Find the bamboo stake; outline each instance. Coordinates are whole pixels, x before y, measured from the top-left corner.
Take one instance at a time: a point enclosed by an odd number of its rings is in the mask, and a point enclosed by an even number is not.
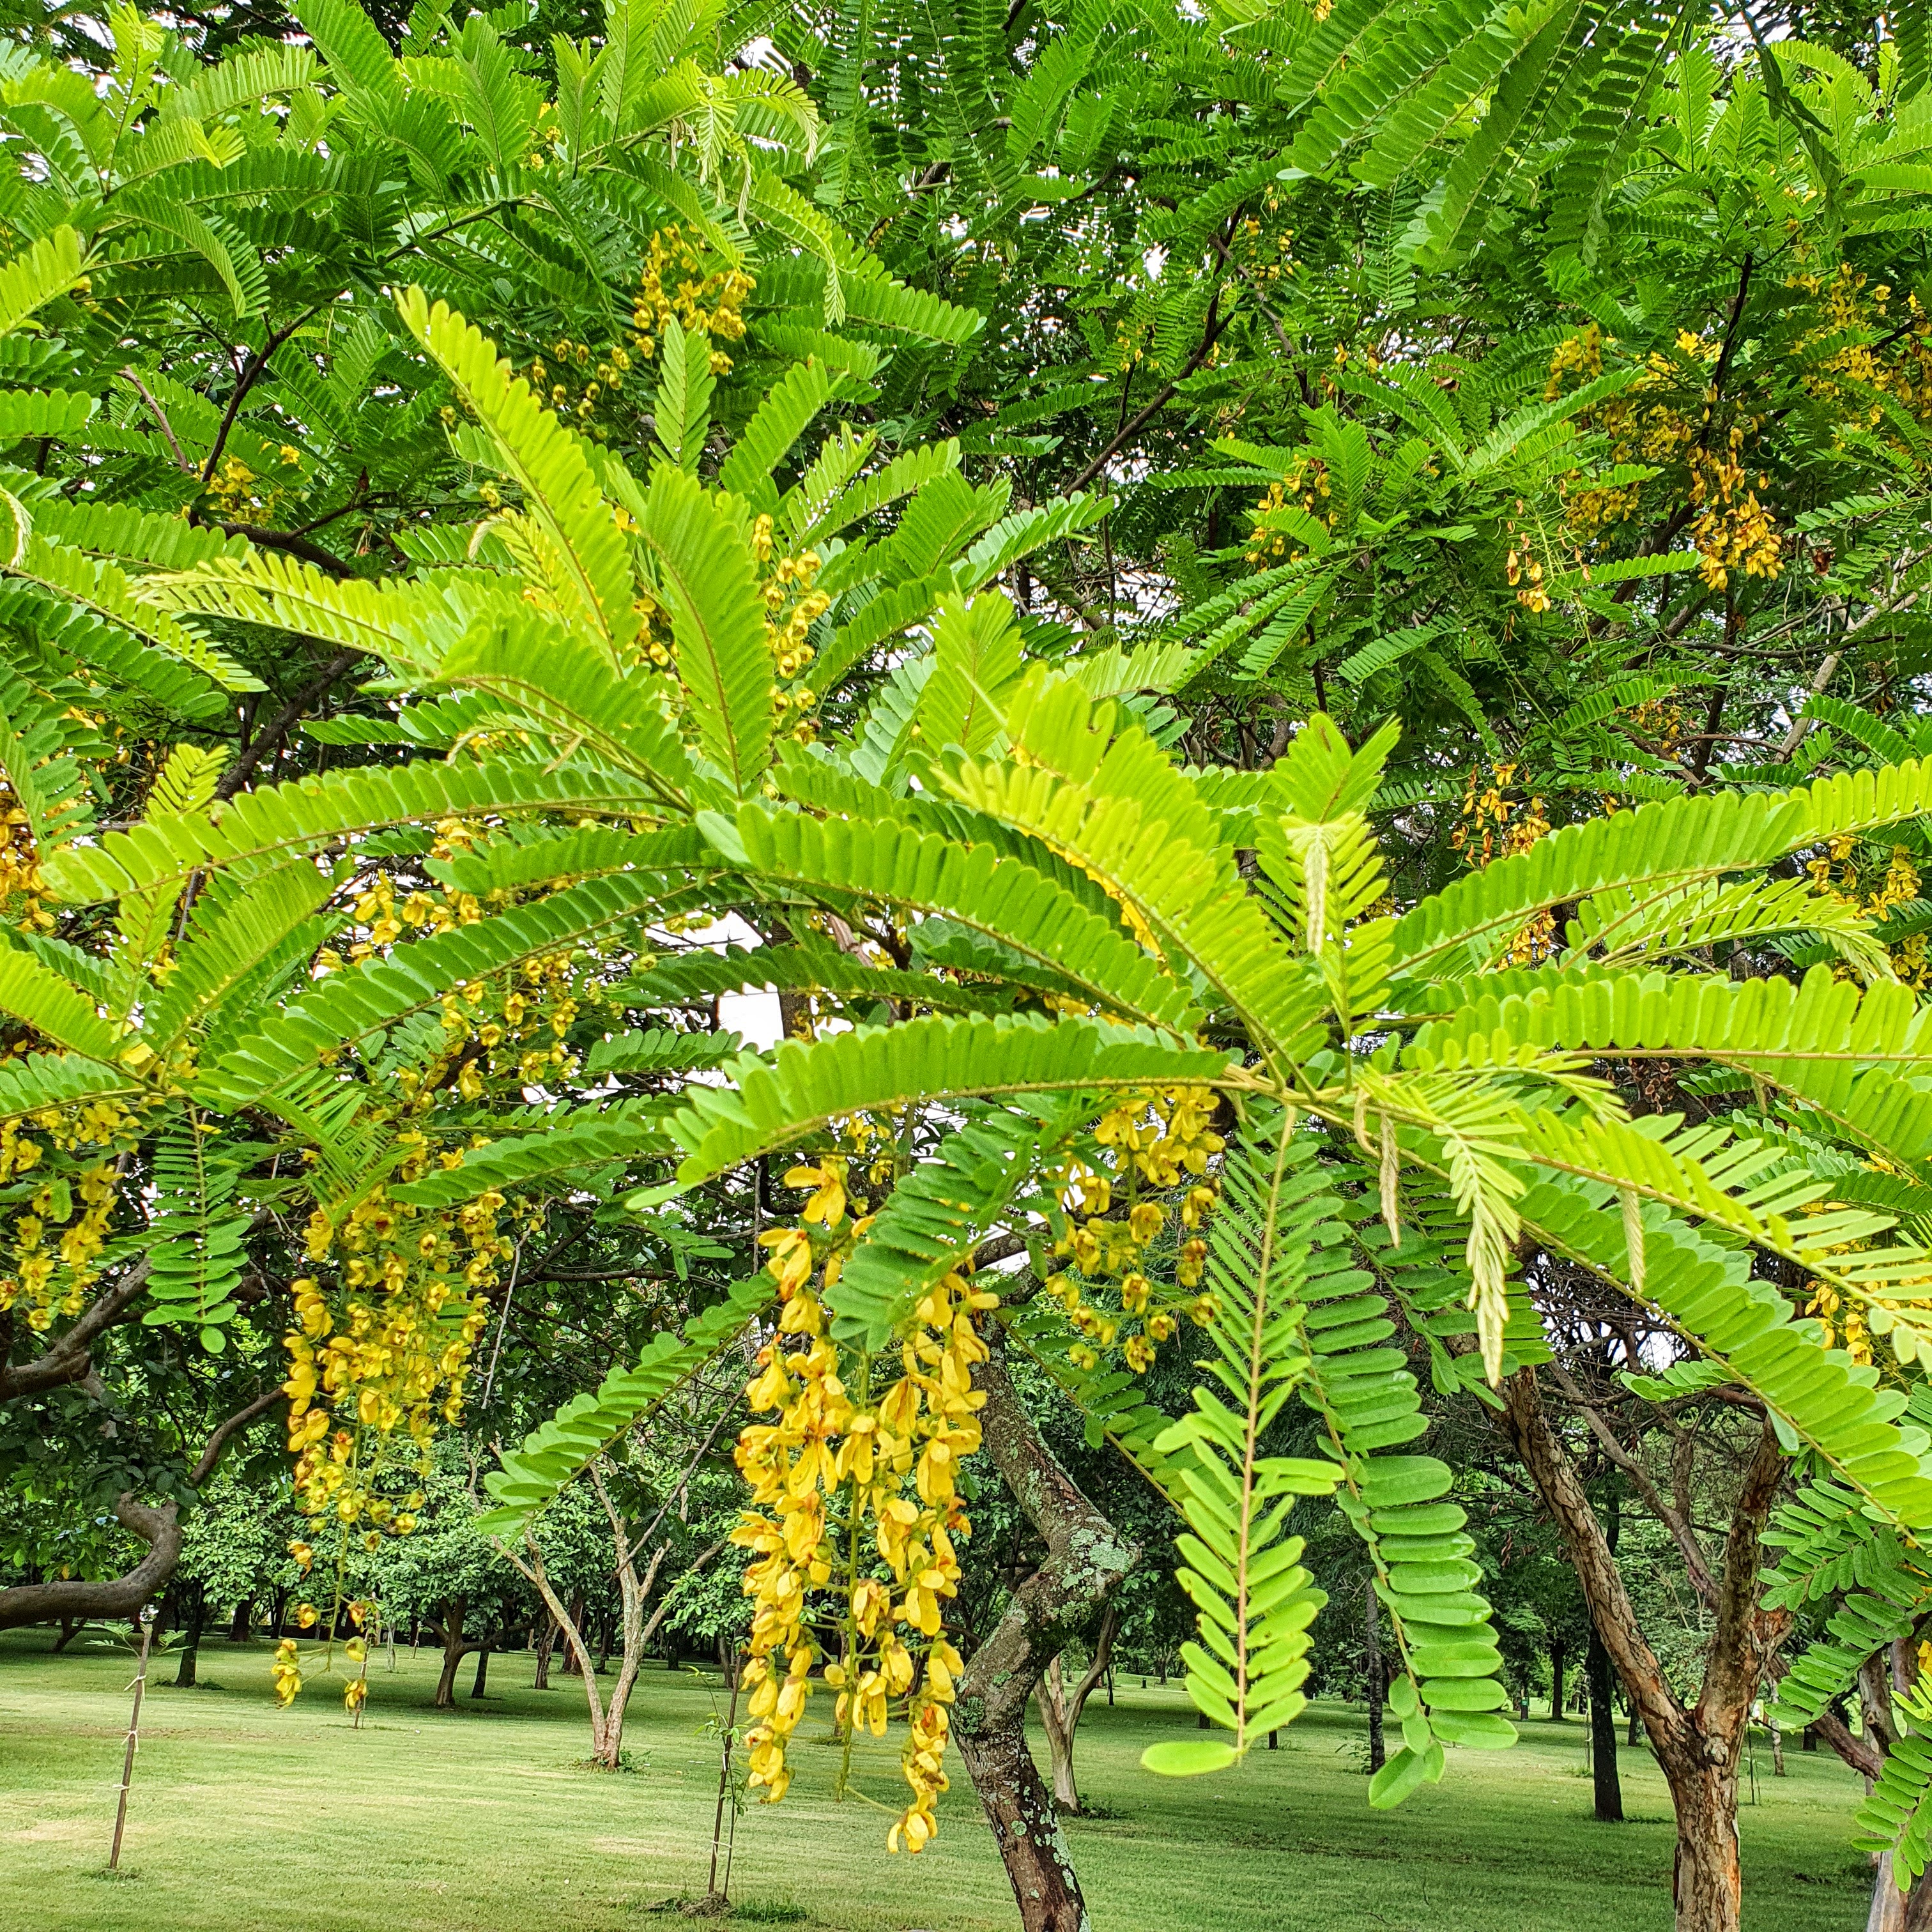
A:
[[[142,1606],[140,1613],[142,1634],[136,1677],[133,1685],[133,1702],[108,1870],[117,1872],[127,1815],[129,1791],[137,1747],[140,1720],[156,1612],[152,1603]]]

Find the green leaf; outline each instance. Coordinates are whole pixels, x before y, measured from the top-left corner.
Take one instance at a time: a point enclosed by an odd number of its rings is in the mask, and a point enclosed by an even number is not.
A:
[[[412,332],[436,360],[488,434],[503,473],[516,482],[526,512],[540,527],[553,550],[556,579],[584,624],[615,653],[634,640],[639,627],[627,547],[601,491],[586,445],[534,396],[482,333],[440,302],[431,308],[420,288],[411,287],[399,297],[399,310]]]
[[[1412,1794],[1430,1776],[1429,1760],[1404,1746],[1391,1756],[1372,1778],[1370,1788],[1370,1804],[1376,1809],[1393,1808]]]
[[[765,614],[752,554],[736,520],[692,478],[670,466],[658,466],[645,500],[642,532],[672,613],[678,672],[688,698],[700,748],[736,796],[745,796],[756,788],[770,761],[773,724],[771,689],[775,667],[765,633]]]
[[[579,1394],[514,1451],[502,1452],[502,1468],[486,1475],[484,1485],[496,1507],[479,1516],[474,1526],[480,1534],[509,1539],[524,1534],[533,1516],[592,1463],[609,1444],[633,1429],[760,1316],[776,1295],[776,1283],[762,1272],[736,1286],[725,1299],[692,1318],[682,1330],[661,1333],[645,1348],[635,1367],[610,1371],[593,1394]]]
[[[82,278],[83,268],[82,238],[74,228],[63,224],[51,230],[0,268],[0,336],[12,333],[46,303],[68,292]]]
[[[941,598],[934,628],[934,666],[915,706],[913,730],[926,748],[934,752],[955,746],[974,755],[988,749],[1001,730],[1003,703],[1021,674],[1022,640],[1012,605],[1004,595],[990,592],[970,601],[954,595]]]
[[[0,1010],[20,1018],[52,1043],[93,1060],[111,1064],[116,1061],[122,1045],[112,1028],[96,1013],[94,1000],[25,952],[0,951]]]
[[[838,392],[841,380],[820,362],[795,364],[768,389],[719,470],[720,487],[754,500],[761,509],[776,509],[779,494],[773,478],[778,469],[819,410]]]
[[[667,318],[658,348],[658,377],[652,410],[660,460],[694,475],[709,428],[710,404],[715,385],[709,337],[700,331],[686,333],[675,316]]]
[[[1226,1768],[1239,1761],[1239,1753],[1224,1740],[1211,1738],[1162,1742],[1144,1749],[1140,1762],[1143,1768],[1164,1776],[1180,1777],[1195,1776]]]
[[[1012,1094],[1092,1093],[1096,1096],[1117,1086],[1220,1079],[1228,1068],[1224,1054],[1170,1046],[1147,1031],[1076,1019],[1052,1025],[1034,1018],[919,1018],[889,1028],[861,1028],[805,1045],[789,1040],[781,1046],[770,1064],[750,1056],[729,1070],[733,1085],[687,1088],[686,1108],[671,1120],[671,1130],[689,1152],[679,1174],[691,1185],[764,1151],[786,1145],[836,1115],[920,1100]]]

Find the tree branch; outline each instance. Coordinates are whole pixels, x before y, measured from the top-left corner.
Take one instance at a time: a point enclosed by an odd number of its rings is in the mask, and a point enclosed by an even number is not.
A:
[[[300,557],[340,580],[351,578],[356,574],[349,566],[329,550],[297,532],[282,532],[247,523],[217,520],[212,525],[229,536],[242,537],[260,547],[282,550]]]
[[[231,800],[271,748],[278,746],[289,729],[362,653],[350,648],[336,652],[313,681],[296,694],[254,738],[214,788],[213,796],[220,800]]]
[[[70,1328],[38,1357],[16,1367],[0,1363],[0,1401],[83,1381],[91,1370],[90,1345],[101,1333],[122,1321],[145,1289],[152,1263],[143,1257],[114,1286],[95,1298]]]
[[[122,1526],[148,1544],[147,1553],[133,1570],[117,1578],[98,1581],[68,1579],[0,1589],[0,1631],[58,1619],[108,1620],[131,1617],[168,1582],[178,1562],[183,1536],[173,1503],[150,1506],[138,1502],[131,1491],[122,1492],[113,1504],[113,1514]]]
[[[213,1473],[229,1438],[246,1427],[285,1396],[285,1390],[278,1384],[247,1406],[225,1420],[212,1433],[188,1478],[190,1486],[198,1487]]]
[[[1525,1367],[1504,1381],[1502,1389],[1507,1426],[1526,1466],[1563,1534],[1593,1620],[1628,1696],[1659,1750],[1681,1750],[1688,1725],[1687,1714],[1670,1691],[1660,1660],[1642,1634],[1622,1576],[1574,1461],[1549,1425],[1532,1368]]]

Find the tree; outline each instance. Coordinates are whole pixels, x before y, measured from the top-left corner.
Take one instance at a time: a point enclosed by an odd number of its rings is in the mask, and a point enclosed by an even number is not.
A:
[[[605,1771],[620,1768],[625,1714],[649,1644],[677,1605],[670,1583],[698,1575],[727,1544],[724,1530],[699,1546],[704,1532],[691,1534],[688,1493],[693,1467],[671,1472],[660,1500],[633,1458],[632,1466],[620,1472],[603,1457],[589,1470],[590,1480],[609,1530],[610,1552],[620,1592],[620,1666],[607,1700],[601,1696],[579,1606],[574,1612],[551,1574],[550,1558],[532,1529],[525,1528],[524,1549],[497,1540],[496,1547],[538,1593],[569,1648],[583,1682],[590,1708],[593,1763]],[[648,1618],[644,1612],[668,1561],[676,1554],[682,1558]],[[613,1500],[613,1488],[634,1496],[626,1509]],[[647,1550],[650,1557],[640,1575],[638,1558]],[[708,1436],[698,1450],[700,1462],[710,1444]],[[647,1522],[637,1520],[656,1502]]]
[[[572,1348],[586,1391],[515,1414],[487,1529],[520,1546],[560,1494],[710,1365],[745,1356],[753,1781],[770,1797],[820,1683],[836,1723],[908,1719],[897,1843],[917,1850],[956,1725],[1030,1924],[1082,1912],[1027,1750],[1024,1696],[1067,1641],[1108,1610],[1137,1541],[1105,1510],[1012,1393],[1030,1358],[1100,1442],[1121,1447],[1185,1523],[1178,1576],[1200,1616],[1190,1693],[1223,1734],[1163,1747],[1175,1772],[1237,1763],[1300,1708],[1320,1604],[1304,1533],[1331,1498],[1386,1616],[1402,1739],[1371,1784],[1390,1803],[1446,1768],[1445,1744],[1507,1743],[1502,1654],[1450,1471],[1415,1446],[1433,1400],[1492,1390],[1616,1609],[1536,1378],[1552,1352],[1532,1289],[1553,1265],[1648,1310],[1682,1352],[1670,1369],[1755,1404],[1760,1427],[1720,1585],[1723,1749],[1749,1661],[1758,1544],[1788,1450],[1803,1462],[1778,1590],[1816,1601],[1864,1577],[1780,1694],[1800,1712],[1841,1694],[1919,1611],[1900,1553],[1925,1526],[1903,1391],[1879,1387],[1874,1335],[1910,1381],[1928,1330],[1923,1250],[1892,1232],[1932,1181],[1911,1106],[1924,1054],[1918,700],[1924,62],[1766,41],[1743,58],[1689,18],[1580,11],[1479,29],[1430,7],[662,22],[644,70],[629,14],[538,51],[527,24],[387,20],[315,0],[301,33],[213,64],[130,11],[96,72],[58,21],[10,86],[15,314],[44,331],[2,370],[7,497],[6,1202],[17,1264],[0,1394],[38,1403],[126,1396],[170,1378],[235,1397],[212,1434],[285,1370],[296,1491],[328,1529],[327,1634],[414,1534],[479,1382],[598,1279],[636,1282],[659,1250],[594,1204],[663,1217],[677,1287],[626,1291],[621,1346]],[[972,1557],[959,1469],[984,1442],[1047,1553],[959,1652]],[[1723,1764],[1688,1770],[1679,1924],[1735,1922]],[[146,1442],[116,1492],[152,1558],[112,1588],[145,1595],[172,1568],[175,1472]],[[1899,1870],[1930,1776],[1900,1733],[1870,1828],[1903,1823]],[[1184,1322],[1207,1354],[1190,1408],[1149,1400],[1146,1378]],[[786,1040],[748,1054],[715,1002],[776,987]]]

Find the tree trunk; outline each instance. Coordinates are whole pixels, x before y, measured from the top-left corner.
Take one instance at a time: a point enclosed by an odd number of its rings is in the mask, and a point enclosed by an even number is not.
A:
[[[205,1585],[198,1581],[189,1586],[189,1606],[184,1623],[184,1639],[176,1681],[176,1688],[196,1688],[198,1651],[206,1622],[207,1606]]]
[[[482,1698],[486,1694],[487,1672],[491,1652],[490,1634],[487,1631],[478,1647],[477,1664],[470,1696],[472,1700]]]
[[[1048,1745],[1052,1784],[1056,1804],[1063,1813],[1078,1814],[1082,1808],[1073,1766],[1074,1737],[1090,1694],[1108,1671],[1117,1619],[1114,1606],[1110,1604],[1102,1616],[1090,1667],[1069,1694],[1063,1679],[1064,1655],[1055,1655],[1036,1692],[1036,1702]]]
[[[1586,1657],[1586,1674],[1589,1693],[1594,1815],[1600,1822],[1622,1822],[1624,1815],[1617,1753],[1616,1724],[1612,1704],[1612,1672],[1609,1654],[1593,1622],[1590,1630]]]
[[[607,1702],[601,1694],[585,1630],[584,1593],[579,1592],[567,1608],[550,1580],[540,1548],[527,1530],[522,1553],[498,1541],[496,1546],[538,1591],[584,1684],[591,1726],[592,1760],[599,1768],[614,1771],[621,1768],[623,1726],[627,1706],[648,1647],[672,1604],[668,1593],[646,1622],[641,1612],[667,1555],[670,1545],[659,1544],[640,1579],[628,1528],[611,1501],[599,1470],[593,1463],[590,1474],[613,1530],[620,1598],[620,1627],[622,1646],[620,1670]],[[685,1574],[696,1574],[727,1545],[722,1538],[698,1556]]]
[[[1364,1684],[1368,1713],[1370,1772],[1371,1775],[1384,1768],[1384,1708],[1386,1684],[1380,1637],[1380,1606],[1372,1576],[1366,1585],[1366,1606],[1365,1629]]]
[[[1046,1666],[1106,1604],[1139,1555],[1090,1504],[1055,1460],[1014,1395],[996,1340],[994,1354],[976,1370],[976,1382],[988,1397],[981,1418],[984,1445],[1022,1510],[1048,1547],[1045,1562],[1016,1592],[998,1625],[973,1654],[960,1685],[952,1730],[992,1828],[1016,1898],[1022,1932],[1087,1932],[1088,1916],[1053,1798],[1025,1743],[1027,1706]]]
[[[536,1649],[533,1689],[541,1690],[550,1690],[549,1672],[550,1658],[560,1628],[554,1616],[547,1616],[542,1635]]]
[[[235,1609],[229,1632],[230,1640],[234,1642],[246,1642],[250,1638],[254,1601],[253,1597],[244,1597],[238,1600]]]
[[[1736,1822],[1736,1752],[1732,1750],[1727,1764],[1708,1763],[1694,1734],[1684,1748],[1659,1753],[1676,1817],[1677,1838],[1673,1865],[1673,1898],[1678,1932],[1739,1932],[1741,1907],[1741,1877]]]
[[[1881,1855],[1876,1866],[1873,1896],[1865,1932],[1932,1932],[1932,1876],[1921,1875],[1908,1894],[1900,1894],[1895,1884],[1892,1854],[1888,1851]]]
[[[436,1708],[453,1709],[454,1701],[454,1686],[458,1668],[467,1647],[464,1642],[463,1630],[467,1598],[460,1593],[445,1604],[442,1630],[443,1661],[434,1701]]]
[[[1696,1704],[1688,1710],[1673,1691],[1639,1624],[1617,1564],[1572,1457],[1548,1424],[1532,1369],[1522,1369],[1504,1382],[1505,1419],[1525,1465],[1563,1534],[1594,1627],[1643,1724],[1670,1789],[1678,1827],[1673,1883],[1676,1932],[1738,1932],[1741,1905],[1736,1815],[1736,1774],[1751,1702],[1780,1630],[1760,1629],[1756,1605],[1764,1526],[1786,1468],[1774,1431],[1767,1420],[1732,1508],[1721,1577],[1710,1580],[1708,1600],[1714,1624]]]
[[[1568,1656],[1567,1645],[1561,1638],[1552,1638],[1549,1646],[1552,1683],[1550,1714],[1552,1721],[1565,1721],[1565,1673]]]

